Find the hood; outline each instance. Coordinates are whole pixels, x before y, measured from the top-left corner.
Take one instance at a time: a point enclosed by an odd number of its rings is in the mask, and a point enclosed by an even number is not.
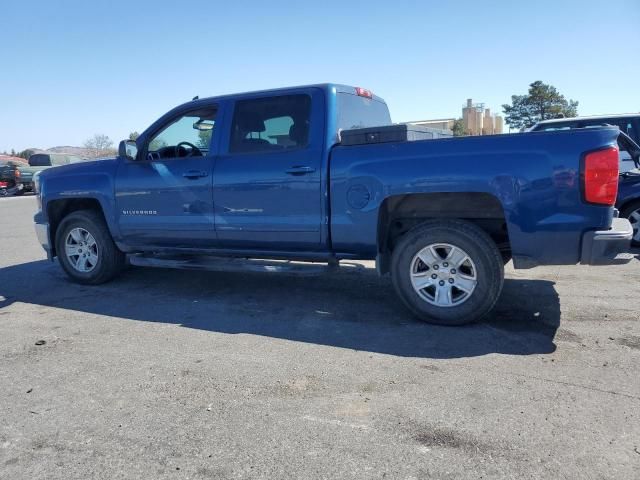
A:
[[[43,169],[40,168],[40,179],[44,179],[61,176],[71,175],[99,173],[107,173],[112,174],[115,170],[117,163],[117,158],[109,158],[105,159],[86,161],[51,167]],[[32,168],[36,169],[39,167],[34,167]]]

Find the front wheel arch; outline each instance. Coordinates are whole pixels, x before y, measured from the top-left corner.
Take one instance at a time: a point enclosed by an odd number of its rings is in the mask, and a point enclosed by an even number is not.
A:
[[[117,248],[102,216],[94,210],[78,210],[71,213],[63,218],[58,227],[54,238],[60,264],[72,281],[82,284],[99,284],[109,281],[119,273],[125,266],[125,254]],[[82,271],[77,269],[72,260],[67,254],[65,245],[70,234],[78,230],[87,231],[97,245],[96,251],[97,259],[90,271]]]

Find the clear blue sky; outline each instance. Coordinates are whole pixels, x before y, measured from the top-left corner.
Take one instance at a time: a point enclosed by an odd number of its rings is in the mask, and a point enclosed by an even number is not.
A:
[[[0,150],[80,144],[95,133],[106,133],[116,142],[133,130],[142,131],[162,113],[196,95],[204,96],[291,85],[331,81],[367,87],[387,100],[394,121],[458,116],[466,98],[484,102],[495,111],[514,94],[524,94],[529,83],[539,79],[556,86],[566,97],[580,100],[579,114],[640,112],[640,0],[432,1],[377,0],[361,1],[198,1],[4,0],[0,9],[2,24],[0,31]]]

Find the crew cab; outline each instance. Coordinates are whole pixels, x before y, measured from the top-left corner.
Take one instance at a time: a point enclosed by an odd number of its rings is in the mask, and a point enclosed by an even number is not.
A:
[[[390,274],[396,291],[409,310],[424,321],[452,325],[475,321],[490,312],[502,290],[505,263],[512,259],[516,268],[583,263],[589,265],[626,262],[632,231],[629,220],[617,218],[614,206],[618,183],[618,129],[608,128],[413,141],[376,132],[394,130],[386,103],[368,90],[331,83],[197,99],[174,108],[145,130],[136,141],[121,141],[118,158],[63,166],[41,172],[37,187],[40,209],[34,218],[38,238],[51,260],[56,257],[72,281],[95,285],[116,277],[127,261],[133,265],[190,268],[206,268],[222,257],[326,262],[331,265],[346,259],[375,260],[379,274]]]

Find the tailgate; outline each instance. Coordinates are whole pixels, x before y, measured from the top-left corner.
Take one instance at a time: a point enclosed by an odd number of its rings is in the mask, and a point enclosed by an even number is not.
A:
[[[34,174],[39,171],[43,169],[42,168],[30,167],[26,167],[20,166],[18,168],[20,172],[20,181],[23,183],[28,183],[32,182]]]

